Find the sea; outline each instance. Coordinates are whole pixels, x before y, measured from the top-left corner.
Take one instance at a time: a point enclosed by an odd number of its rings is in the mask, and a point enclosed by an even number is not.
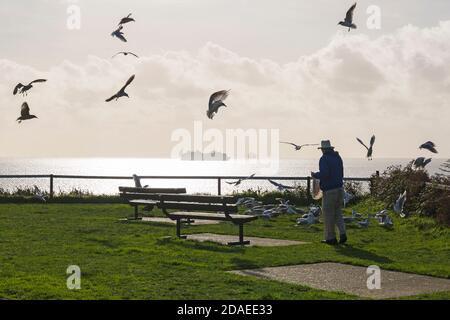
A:
[[[1,177],[5,175],[46,175],[51,174],[60,175],[105,176],[131,176],[135,174],[139,176],[248,176],[252,174],[263,176],[288,176],[303,177],[309,176],[311,171],[318,171],[318,159],[289,159],[277,161],[275,166],[272,161],[268,167],[267,162],[230,160],[226,161],[190,161],[167,159],[130,158],[0,158],[0,186],[0,190],[13,191],[19,188],[23,189],[37,187],[41,190],[49,190],[49,178],[11,178]],[[59,178],[54,180],[54,192],[69,192],[75,189],[98,195],[109,195],[118,194],[118,186],[134,186],[133,180],[111,180],[71,179]],[[344,159],[345,177],[369,177],[377,171],[383,172],[387,167],[395,165],[406,165],[412,159],[374,159],[370,161],[363,159]],[[203,193],[216,194],[218,189],[217,180],[200,179],[142,179],[141,183],[150,187],[185,187],[188,193]],[[222,181],[221,186],[222,194],[229,194],[235,191],[241,191],[250,189],[271,190],[277,190],[266,180],[250,180],[244,181],[238,186],[226,184],[234,179]],[[434,159],[426,168],[432,174],[439,172],[439,167],[446,159]],[[301,185],[305,182],[287,181],[277,181],[287,185]]]

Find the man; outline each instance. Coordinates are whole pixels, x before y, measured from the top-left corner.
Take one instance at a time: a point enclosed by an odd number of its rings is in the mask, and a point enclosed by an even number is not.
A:
[[[334,151],[334,148],[329,140],[321,141],[321,149],[323,154],[320,160],[319,165],[320,172],[315,173],[311,173],[312,177],[320,180],[320,188],[323,193],[322,206],[322,210],[324,222],[325,239],[321,241],[327,244],[334,245],[338,244],[334,227],[338,227],[340,235],[339,243],[343,244],[347,241],[346,230],[342,214],[342,209],[344,193],[343,184],[343,176],[344,172],[343,167],[343,162],[338,152]]]

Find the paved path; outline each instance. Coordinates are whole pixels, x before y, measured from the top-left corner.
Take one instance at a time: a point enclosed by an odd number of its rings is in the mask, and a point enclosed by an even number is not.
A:
[[[263,246],[267,247],[278,246],[285,246],[306,244],[306,242],[287,240],[266,238],[248,237],[244,236],[244,240],[249,240],[250,242],[249,246]],[[204,241],[209,241],[218,243],[226,245],[228,242],[238,241],[238,236],[227,235],[223,235],[208,233],[204,233],[200,234],[192,234],[187,236],[187,240]]]
[[[242,275],[253,276],[290,283],[309,286],[310,287],[330,291],[337,291],[368,298],[381,299],[390,298],[394,298],[424,294],[443,291],[450,291],[450,279],[445,279],[407,273],[381,270],[381,289],[368,290],[367,285],[368,276],[366,273],[367,268],[337,263],[319,263],[315,264],[296,265],[249,270],[231,271],[234,273]]]

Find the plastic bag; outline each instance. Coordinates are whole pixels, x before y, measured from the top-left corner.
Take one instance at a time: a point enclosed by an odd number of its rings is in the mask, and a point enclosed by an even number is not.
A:
[[[318,200],[322,198],[323,194],[322,195],[322,191],[320,188],[320,180],[315,178],[312,178],[312,196],[314,200]]]

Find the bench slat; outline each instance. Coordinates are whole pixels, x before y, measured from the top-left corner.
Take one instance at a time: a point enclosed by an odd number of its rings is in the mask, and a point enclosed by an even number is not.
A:
[[[166,202],[162,203],[157,203],[158,208],[163,209],[177,209],[189,211],[211,211],[215,212],[220,211],[224,211],[224,206],[221,204],[207,204],[201,203],[179,202]],[[226,208],[228,213],[234,213],[238,212],[238,207],[235,205],[227,205]]]
[[[161,193],[180,194],[185,194],[186,192],[186,188],[145,188],[129,187],[125,187],[121,186],[120,188],[119,186],[119,191],[125,193],[133,193],[156,194]]]
[[[236,197],[230,196],[219,196],[199,195],[195,195],[173,194],[161,194],[161,200],[166,201],[181,202],[185,202],[208,203],[215,203],[224,204],[222,203],[231,204],[235,204],[237,201]]]
[[[186,218],[192,219],[207,220],[226,221],[230,220],[224,215],[226,214],[214,213],[191,212],[173,212],[167,214],[169,218],[176,220],[177,219],[188,219]],[[255,220],[259,217],[255,216],[247,215],[239,215],[233,214],[229,216],[235,221],[243,223]]]

